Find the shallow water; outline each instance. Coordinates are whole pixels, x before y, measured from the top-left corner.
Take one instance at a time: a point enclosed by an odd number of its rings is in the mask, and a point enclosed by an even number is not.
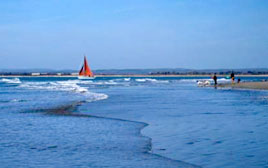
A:
[[[0,157],[1,167],[180,167],[264,167],[268,167],[268,133],[268,91],[220,89],[195,87],[197,78],[98,78],[93,81],[81,81],[74,78],[0,78]],[[241,80],[261,80],[264,78],[244,78]]]

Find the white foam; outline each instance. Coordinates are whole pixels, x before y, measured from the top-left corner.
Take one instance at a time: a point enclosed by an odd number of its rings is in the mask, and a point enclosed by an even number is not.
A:
[[[203,80],[201,81],[197,81],[197,85],[200,86],[207,86],[211,85],[211,81],[207,80]]]
[[[187,83],[193,83],[204,80],[205,79],[181,79],[177,81],[180,81],[178,82]]]
[[[214,84],[214,80],[212,79],[200,79],[202,80],[197,80],[197,85],[200,86],[208,86]],[[220,84],[231,83],[231,79],[221,78],[217,80],[217,83]]]
[[[1,82],[13,84],[20,84],[21,82],[19,78],[14,78],[10,79],[4,78],[0,80]]]
[[[169,81],[167,80],[160,80],[149,78],[142,78],[140,79],[135,79],[135,81],[140,82],[145,82],[158,83],[169,83]]]
[[[87,80],[89,81],[75,80],[71,80],[75,83],[80,84],[95,85],[117,85],[118,83],[113,80],[105,81],[91,81]]]
[[[113,80],[108,80],[110,81],[104,82],[104,84],[111,85],[117,85],[118,83]]]
[[[108,95],[100,93],[97,93],[91,92],[85,87],[79,86],[78,84],[82,82],[78,80],[69,80],[67,81],[46,82],[25,82],[19,85],[22,87],[30,89],[49,90],[64,91],[73,92],[85,95],[88,99],[89,102],[94,101],[106,99],[108,98]]]
[[[230,84],[231,80],[232,79],[221,78],[217,80],[218,82],[223,83],[228,83],[229,82]]]
[[[101,100],[107,99],[108,97],[108,95],[101,93],[95,93],[91,92],[89,93],[90,92],[87,93],[90,98],[90,99],[87,100],[87,102],[91,102]]]
[[[124,78],[124,81],[130,81],[132,79],[130,78]]]

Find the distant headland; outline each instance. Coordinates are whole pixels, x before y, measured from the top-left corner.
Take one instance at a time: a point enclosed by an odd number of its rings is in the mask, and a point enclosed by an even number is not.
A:
[[[210,76],[210,75],[215,73],[220,76],[222,75],[223,76],[228,75],[233,71],[236,75],[247,76],[268,76],[268,68],[256,68],[234,69],[194,69],[172,68],[162,68],[160,69],[107,69],[93,70],[93,73],[97,76]],[[77,76],[79,71],[75,70],[62,70],[40,69],[0,69],[0,76]]]

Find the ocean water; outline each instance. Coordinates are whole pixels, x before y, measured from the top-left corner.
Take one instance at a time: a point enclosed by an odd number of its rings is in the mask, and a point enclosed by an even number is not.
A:
[[[11,78],[1,77],[0,82],[0,160],[1,168],[18,167],[125,167],[133,168],[140,167],[168,167],[241,168],[268,168],[268,91],[261,91],[224,88],[197,87],[196,82],[199,78],[169,78],[165,77],[157,78],[97,78],[91,81],[60,77],[29,77]],[[267,78],[242,78],[242,81],[259,81]]]

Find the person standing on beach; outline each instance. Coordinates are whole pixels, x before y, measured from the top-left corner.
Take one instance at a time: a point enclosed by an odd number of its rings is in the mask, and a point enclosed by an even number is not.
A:
[[[215,72],[213,77],[214,83],[215,87],[217,84],[217,76]]]
[[[230,76],[232,80],[232,83],[234,83],[235,77],[233,70]]]

